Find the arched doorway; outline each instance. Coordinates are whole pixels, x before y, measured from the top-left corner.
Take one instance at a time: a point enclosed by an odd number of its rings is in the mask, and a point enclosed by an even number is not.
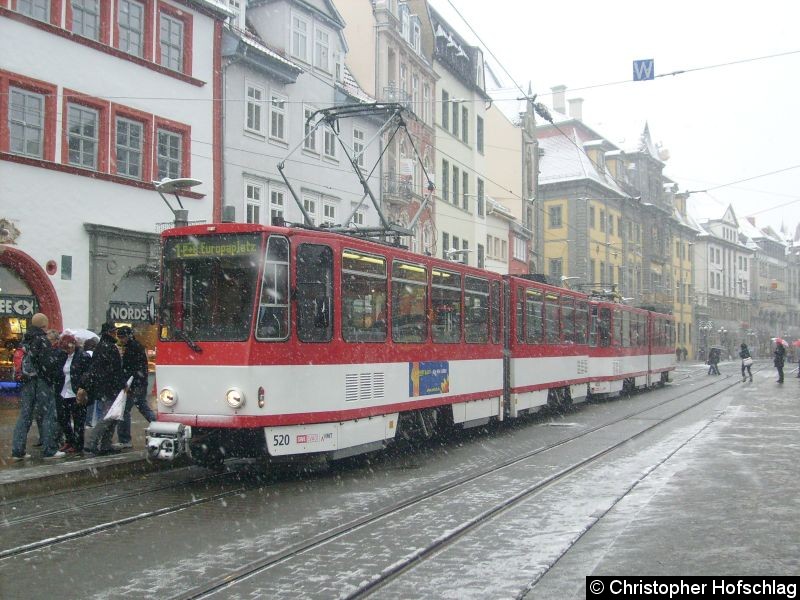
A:
[[[38,310],[48,316],[50,327],[60,331],[63,327],[61,309],[56,291],[44,269],[33,259],[25,253],[10,246],[0,244],[0,266],[5,266],[29,286],[38,303]],[[0,282],[0,291],[2,288],[2,282]]]

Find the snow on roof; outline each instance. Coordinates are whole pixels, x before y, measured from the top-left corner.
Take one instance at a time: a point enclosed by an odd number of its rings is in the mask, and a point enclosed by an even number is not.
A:
[[[200,5],[204,5],[209,8],[218,12],[223,13],[226,17],[230,16],[234,16],[235,13],[231,10],[227,3],[220,0],[191,0],[196,4]]]
[[[348,95],[364,102],[371,103],[377,101],[365,92],[360,86],[350,70],[346,65],[343,66],[343,72],[342,81],[337,83]]]
[[[271,49],[253,32],[249,30],[245,31],[232,27],[231,31],[236,33],[243,42],[262,53],[270,58],[282,63],[295,69],[301,73],[305,70],[295,63],[287,59],[275,51]]]
[[[572,139],[559,135],[541,138],[539,142],[539,146],[543,153],[539,163],[540,169],[539,184],[555,183],[586,179],[591,179],[615,193],[627,196],[606,170],[600,172],[597,167],[573,140],[577,135],[575,131],[567,131],[563,132],[574,137]]]

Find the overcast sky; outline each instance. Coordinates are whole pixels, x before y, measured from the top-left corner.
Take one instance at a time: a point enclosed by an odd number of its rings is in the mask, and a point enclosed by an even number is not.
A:
[[[538,0],[430,0],[464,38],[482,46],[455,12],[453,6],[476,31],[488,49],[526,91],[529,81],[542,102],[551,106],[551,86],[567,85],[567,98],[583,97],[583,120],[607,139],[625,148],[635,144],[647,121],[653,139],[671,153],[664,172],[678,183],[681,190],[710,190],[692,195],[689,211],[699,219],[720,217],[729,203],[740,218],[754,214],[758,226],[772,225],[777,232],[783,222],[791,235],[800,221],[800,55],[800,3],[795,0],[761,0],[747,4],[723,0],[679,0],[656,2],[645,0],[546,2]],[[682,70],[694,70],[682,75],[659,77],[652,81],[632,82],[632,62],[639,59],[654,59],[656,76]],[[732,182],[781,170],[785,172],[727,186]],[[714,66],[738,61],[750,61],[728,66]],[[784,53],[779,57],[749,60]]]

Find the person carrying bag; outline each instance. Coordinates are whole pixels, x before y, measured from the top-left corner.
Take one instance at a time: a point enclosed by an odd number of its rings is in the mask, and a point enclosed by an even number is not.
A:
[[[741,370],[742,374],[742,382],[748,381],[745,372],[746,371],[749,376],[749,381],[752,382],[753,380],[752,376],[751,367],[753,363],[753,360],[750,354],[748,347],[745,343],[742,343],[740,347],[740,351],[739,355],[742,360]]]

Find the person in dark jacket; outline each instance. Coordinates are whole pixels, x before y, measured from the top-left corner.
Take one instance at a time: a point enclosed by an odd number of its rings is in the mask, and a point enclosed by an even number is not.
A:
[[[37,312],[31,319],[22,343],[27,355],[23,362],[23,379],[20,398],[20,412],[14,429],[12,447],[12,460],[22,460],[31,456],[26,453],[27,437],[32,423],[36,414],[40,414],[42,418],[41,438],[43,458],[63,458],[66,454],[58,450],[57,441],[58,429],[56,419],[56,410],[54,392],[55,374],[57,370],[57,363],[45,331],[49,323],[47,316]]]
[[[59,422],[66,441],[60,450],[69,453],[82,453],[84,448],[84,435],[86,415],[86,404],[79,404],[77,400],[77,390],[84,375],[88,370],[91,358],[83,349],[78,346],[75,337],[69,334],[63,334],[60,339],[58,352],[61,369],[55,385],[56,395],[56,401],[60,406],[58,413]]]
[[[712,348],[709,353],[708,363],[709,367],[708,375],[721,375],[718,367],[719,360],[720,362],[721,353],[720,349],[716,348]]]
[[[125,381],[122,371],[121,356],[116,344],[116,329],[113,323],[106,323],[102,326],[100,340],[94,350],[88,370],[84,375],[80,383],[80,387],[77,393],[78,402],[86,402],[88,397],[99,403],[101,413],[103,417],[110,408],[119,392],[125,387]],[[119,452],[111,446],[111,442],[117,420],[106,420],[101,418],[93,428],[88,444],[87,450],[95,454],[102,455]]]
[[[776,341],[776,346],[774,352],[774,366],[776,367],[778,374],[778,378],[777,383],[781,384],[784,383],[784,372],[783,372],[785,360],[786,351],[784,345],[780,341]]]
[[[742,360],[741,373],[742,371],[742,380],[744,383],[747,379],[745,372],[746,371],[749,376],[749,381],[752,382],[753,380],[751,369],[752,362],[752,358],[748,346],[743,342],[740,347],[740,351],[739,355]],[[746,359],[751,359],[746,363]]]
[[[134,404],[148,422],[156,421],[156,416],[150,408],[147,402],[148,386],[148,363],[145,349],[134,336],[131,328],[127,326],[119,327],[117,332],[118,338],[123,348],[122,367],[125,380],[132,378],[123,420],[118,424],[117,431],[119,444],[114,447],[127,448],[132,448],[131,429],[131,412]]]

